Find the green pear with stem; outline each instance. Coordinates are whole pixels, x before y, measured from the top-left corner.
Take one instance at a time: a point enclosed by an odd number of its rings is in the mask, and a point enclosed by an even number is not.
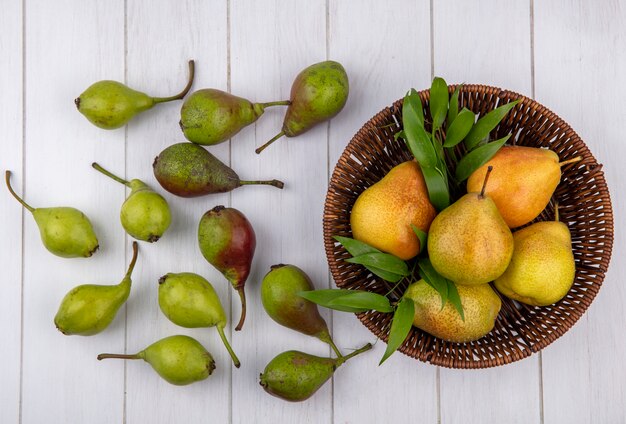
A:
[[[74,102],[79,112],[95,125],[101,128],[110,130],[122,127],[138,114],[150,109],[157,104],[182,99],[188,92],[192,85],[194,77],[194,60],[188,61],[189,69],[189,75],[187,84],[181,92],[169,97],[153,97],[129,87],[117,81],[105,80],[94,83],[83,92]]]
[[[127,271],[121,282],[116,285],[101,285],[89,284],[77,286],[67,293],[63,299],[54,320],[57,329],[66,335],[77,335],[88,336],[100,333],[108,327],[115,317],[118,311],[128,298],[130,293],[132,283],[131,276],[136,263],[138,252],[137,242],[133,242],[133,255]]]
[[[211,354],[196,340],[188,336],[176,335],[159,340],[136,354],[118,354],[104,353],[97,356],[98,360],[108,359],[143,360],[151,365],[154,370],[164,379],[174,385],[187,385],[208,378],[215,369],[215,362]]]
[[[260,384],[266,392],[281,399],[293,402],[303,401],[311,397],[324,383],[330,379],[338,367],[353,357],[371,349],[372,345],[368,343],[361,348],[345,356],[337,358],[324,358],[297,351],[289,351],[279,354],[268,363],[260,377]]]
[[[187,140],[204,145],[213,145],[221,143],[231,138],[245,127],[255,122],[264,112],[267,107],[282,105],[289,105],[291,101],[280,101],[264,103],[253,103],[248,100],[217,89],[203,89],[194,92],[185,100],[181,109],[181,119],[179,124]]]
[[[291,86],[290,103],[285,115],[281,131],[275,136],[256,150],[257,155],[275,141],[283,136],[294,137],[304,133],[315,126],[332,118],[342,110],[347,100],[349,92],[349,83],[347,74],[344,68],[340,63],[333,61],[325,61],[309,66],[299,73]]]
[[[17,201],[31,213],[39,228],[41,239],[46,249],[55,255],[66,258],[85,257],[91,257],[99,247],[98,240],[88,217],[79,210],[71,207],[33,208],[15,193],[11,186],[10,181],[11,172],[7,170],[5,174],[5,181],[9,191]]]
[[[273,266],[263,279],[261,286],[261,297],[264,308],[270,317],[279,324],[291,329],[307,335],[313,336],[328,344],[333,349],[337,356],[341,357],[342,355],[332,339],[326,322],[320,314],[317,305],[298,295],[299,292],[315,290],[312,281],[304,271],[293,265],[278,264]]]
[[[142,181],[138,179],[133,179],[129,181],[123,179],[113,174],[94,162],[92,167],[105,175],[122,184],[130,188],[131,192],[121,207],[120,216],[121,223],[126,232],[136,239],[149,242],[157,242],[169,227],[171,222],[171,215],[169,206],[166,200],[159,194],[154,191]]]
[[[216,327],[220,337],[231,357],[235,367],[240,368],[240,362],[230,345],[224,333],[224,329],[227,323],[226,316],[219,298],[212,285],[205,278],[193,273],[169,273],[159,279],[159,290],[158,297],[160,309],[169,320],[178,325],[187,328]]]

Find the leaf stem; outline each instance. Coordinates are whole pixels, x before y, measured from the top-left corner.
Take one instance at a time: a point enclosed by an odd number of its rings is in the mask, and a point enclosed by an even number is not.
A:
[[[20,197],[15,193],[10,183],[10,181],[11,171],[7,170],[6,169],[5,176],[5,181],[8,188],[8,189],[15,199],[24,207],[32,213],[35,209],[28,204]]]

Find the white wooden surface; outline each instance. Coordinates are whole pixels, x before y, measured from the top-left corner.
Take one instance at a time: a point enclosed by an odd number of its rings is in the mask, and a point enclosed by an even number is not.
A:
[[[14,186],[35,206],[73,205],[92,217],[102,249],[90,260],[66,260],[52,256],[42,247],[34,220],[0,189],[0,269],[3,277],[0,303],[0,423],[171,423],[175,422],[342,423],[420,422],[429,423],[626,423],[626,342],[622,334],[626,325],[623,249],[624,182],[623,97],[626,93],[626,1],[542,0],[397,0],[391,1],[289,0],[162,0],[146,3],[138,0],[87,1],[1,0],[0,20],[0,170],[12,169]],[[503,86],[530,95],[558,113],[578,131],[605,169],[616,217],[614,257],[602,290],[586,315],[571,331],[539,354],[513,365],[480,371],[441,370],[397,354],[382,367],[376,366],[385,344],[377,343],[374,352],[357,358],[338,371],[336,378],[305,403],[290,404],[264,394],[256,381],[266,362],[283,349],[298,349],[321,355],[330,354],[325,344],[275,325],[265,314],[258,298],[259,282],[273,263],[295,263],[309,273],[318,287],[332,287],[323,252],[321,229],[322,207],[328,178],[347,141],[370,116],[402,95],[408,87],[426,88],[434,72],[452,82],[477,82]],[[91,83],[100,79],[116,79],[158,96],[178,92],[186,77],[186,59],[197,61],[196,88],[215,87],[261,102],[287,98],[292,78],[303,66],[328,58],[342,61],[350,76],[351,94],[345,110],[335,120],[295,139],[282,139],[258,157],[252,150],[279,130],[283,109],[269,108],[259,122],[211,151],[233,167],[243,179],[280,178],[287,184],[283,192],[269,187],[246,187],[227,194],[189,200],[165,194],[175,214],[171,230],[155,245],[142,244],[129,303],[107,331],[95,337],[64,337],[51,322],[61,298],[70,287],[84,282],[115,283],[122,277],[129,258],[130,240],[119,225],[118,212],[126,189],[91,170],[94,159],[119,174],[146,180],[158,189],[151,170],[152,159],[166,146],[183,140],[177,125],[180,103],[162,105],[134,120],[127,128],[108,132],[92,127],[74,108],[72,100]],[[218,204],[231,205],[245,212],[255,227],[259,244],[248,286],[249,316],[243,331],[230,334],[243,366],[233,369],[214,329],[185,330],[170,323],[158,310],[156,280],[166,272],[198,271],[213,282],[232,318],[239,316],[239,301],[221,275],[204,262],[196,246],[196,225],[202,213]],[[214,353],[218,368],[208,381],[182,388],[164,383],[145,363],[96,362],[96,354],[105,351],[133,352],[162,337],[177,333],[194,335]],[[345,350],[376,340],[352,315],[324,311],[339,346]]]

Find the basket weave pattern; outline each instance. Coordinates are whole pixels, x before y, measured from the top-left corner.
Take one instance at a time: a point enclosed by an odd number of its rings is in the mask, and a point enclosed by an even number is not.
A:
[[[471,343],[455,343],[444,341],[414,327],[400,349],[404,354],[432,364],[453,368],[484,368],[502,365],[522,359],[544,348],[565,333],[586,311],[600,288],[609,264],[613,242],[613,217],[609,193],[601,167],[583,142],[569,125],[548,109],[531,99],[510,91],[482,85],[464,85],[459,96],[459,110],[464,107],[482,115],[500,105],[517,99],[521,102],[512,110],[492,133],[492,140],[511,134],[517,145],[548,147],[557,153],[561,161],[582,155],[583,161],[563,167],[561,181],[552,198],[559,203],[560,220],[568,224],[571,234],[576,267],[575,283],[567,296],[553,306],[539,307],[520,304],[501,295],[502,307],[494,328],[487,336]],[[351,208],[359,194],[378,181],[393,167],[413,158],[402,140],[395,141],[393,136],[401,127],[402,100],[398,100],[391,107],[385,108],[364,125],[352,139],[339,159],[332,176],[325,203],[323,228],[326,253],[333,278],[340,288],[368,290],[384,295],[393,289],[393,285],[373,275],[362,266],[345,262],[351,255],[332,238],[336,235],[352,237],[349,220]],[[369,311],[356,316],[379,338],[386,342],[392,315]],[[535,221],[554,219],[554,206],[552,202]],[[409,284],[404,281],[391,292],[390,298],[397,301]],[[418,93],[427,112],[429,90]]]

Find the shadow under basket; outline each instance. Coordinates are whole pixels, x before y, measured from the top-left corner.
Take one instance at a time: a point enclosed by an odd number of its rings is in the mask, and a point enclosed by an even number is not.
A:
[[[569,293],[558,303],[543,308],[520,304],[501,295],[502,307],[493,330],[483,338],[470,343],[457,343],[444,341],[414,327],[399,350],[408,356],[436,365],[452,368],[485,368],[507,364],[525,358],[547,346],[571,328],[591,304],[601,286],[610,261],[613,242],[613,216],[609,193],[601,167],[585,144],[566,122],[534,100],[513,92],[494,87],[478,85],[464,85],[459,96],[459,109],[466,107],[475,113],[482,115],[502,104],[519,99],[520,103],[512,110],[491,134],[493,140],[511,133],[516,145],[547,147],[556,152],[562,162],[581,155],[584,160],[563,167],[561,181],[553,196],[559,205],[560,220],[566,223],[570,229],[576,266],[575,281]],[[332,238],[337,235],[351,237],[350,212],[359,194],[378,181],[395,166],[412,158],[404,142],[394,140],[394,134],[401,129],[402,99],[377,114],[356,133],[340,157],[332,175],[325,203],[323,229],[327,259],[335,282],[339,288],[366,290],[385,295],[394,285],[374,276],[362,266],[344,261],[351,255]],[[381,340],[387,341],[392,314],[368,312],[357,315],[361,322]],[[554,206],[552,201],[535,221],[554,219]],[[389,296],[393,301],[398,300],[409,284],[404,280]],[[425,90],[419,93],[427,116],[429,91]]]

